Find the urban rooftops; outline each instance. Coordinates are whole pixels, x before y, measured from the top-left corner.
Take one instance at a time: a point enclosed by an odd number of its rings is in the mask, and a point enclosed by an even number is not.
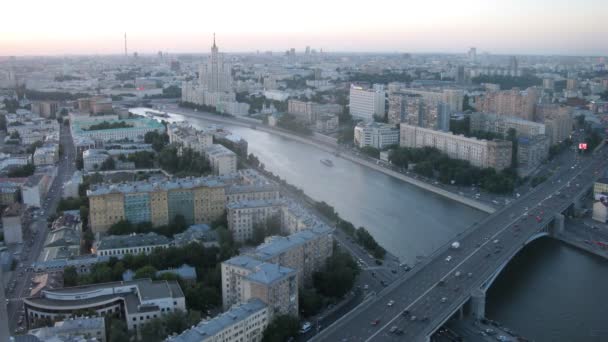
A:
[[[181,333],[180,335],[168,337],[166,341],[169,342],[203,342],[219,333],[232,325],[238,324],[253,315],[267,308],[266,304],[258,299],[253,299],[239,306],[234,306],[229,310],[217,316],[210,320],[201,322],[197,325]]]

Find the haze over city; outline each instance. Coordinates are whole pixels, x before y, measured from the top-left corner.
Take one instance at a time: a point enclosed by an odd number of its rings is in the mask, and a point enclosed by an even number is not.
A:
[[[0,342],[490,342],[559,341],[604,342],[608,333],[608,46],[608,0],[336,0],[282,1],[104,0],[4,0],[0,20]]]
[[[127,31],[130,50],[142,53],[154,53],[160,50],[172,53],[194,53],[207,52],[213,32],[218,32],[224,52],[283,51],[289,48],[310,45],[334,52],[429,52],[450,53],[462,51],[466,46],[477,46],[480,52],[486,51],[497,54],[532,54],[599,55],[608,53],[608,45],[602,42],[608,32],[608,22],[604,19],[608,10],[608,2],[600,0],[567,1],[529,1],[525,0],[503,1],[470,0],[462,1],[441,0],[423,1],[377,1],[372,3],[360,1],[327,1],[315,0],[297,4],[278,0],[217,2],[207,1],[126,1],[110,0],[95,6],[72,0],[52,1],[8,1],[3,3],[3,12],[11,15],[5,15],[0,23],[0,55],[118,54],[122,52],[123,34]],[[14,14],[27,13],[26,18]]]

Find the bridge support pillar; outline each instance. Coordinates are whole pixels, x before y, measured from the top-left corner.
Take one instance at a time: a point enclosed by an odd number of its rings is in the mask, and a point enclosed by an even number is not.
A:
[[[553,224],[553,228],[551,232],[550,232],[552,236],[556,236],[564,232],[564,224],[565,218],[563,214],[557,214],[555,215],[555,216]]]
[[[477,319],[481,319],[485,317],[485,312],[486,296],[485,292],[479,289],[477,289],[472,292],[470,301],[471,311],[472,316]]]

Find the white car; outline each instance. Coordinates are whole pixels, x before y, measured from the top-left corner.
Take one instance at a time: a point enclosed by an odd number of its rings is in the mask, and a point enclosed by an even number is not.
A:
[[[390,300],[387,304],[387,306],[392,307],[394,304],[395,303],[394,300]]]
[[[451,261],[452,257],[451,256],[447,256],[445,260],[447,261],[445,262],[447,262]]]

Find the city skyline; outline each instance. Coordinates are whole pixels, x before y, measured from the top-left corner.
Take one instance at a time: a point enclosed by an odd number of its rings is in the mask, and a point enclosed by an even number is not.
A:
[[[284,51],[293,47],[301,51],[306,46],[330,52],[465,52],[471,46],[477,46],[481,54],[485,51],[498,54],[608,55],[608,47],[599,43],[608,31],[608,23],[602,20],[602,13],[608,12],[608,4],[597,0],[585,0],[573,5],[566,0],[529,2],[524,0],[488,2],[479,0],[456,2],[442,0],[413,4],[385,1],[374,7],[365,6],[359,7],[342,1],[327,3],[315,0],[295,9],[286,7],[281,2],[270,0],[263,3],[239,2],[235,4],[202,4],[191,1],[179,1],[169,8],[148,3],[145,8],[139,3],[121,3],[111,0],[103,6],[76,8],[71,0],[60,0],[50,3],[37,3],[35,13],[28,4],[13,2],[6,4],[6,13],[28,13],[29,22],[25,26],[20,16],[7,16],[0,25],[0,55],[122,54],[124,47],[124,31],[128,34],[129,52],[154,53],[161,50],[173,53],[193,53],[208,52],[213,32],[218,32],[218,45],[223,52]]]

